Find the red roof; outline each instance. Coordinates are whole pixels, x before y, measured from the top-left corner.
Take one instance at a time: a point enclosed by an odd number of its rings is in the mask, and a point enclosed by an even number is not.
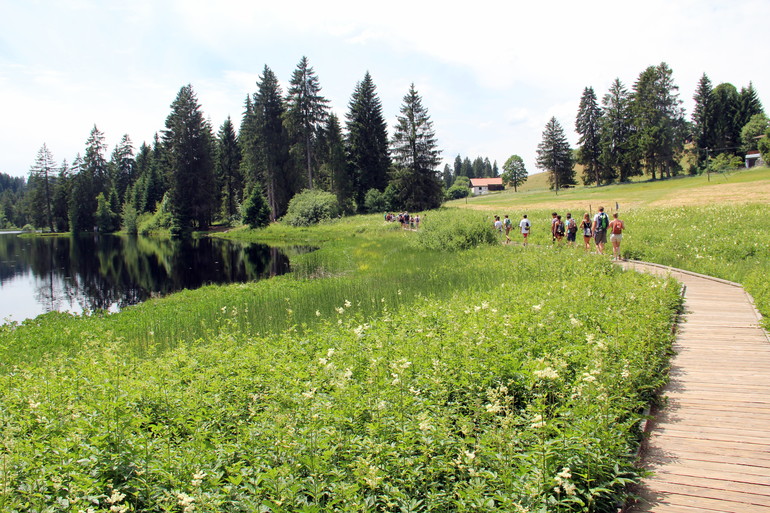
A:
[[[471,178],[470,183],[472,187],[476,187],[494,185],[503,185],[502,177],[497,177],[493,178]]]

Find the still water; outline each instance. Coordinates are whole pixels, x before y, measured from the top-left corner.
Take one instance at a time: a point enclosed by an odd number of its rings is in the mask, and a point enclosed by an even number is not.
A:
[[[97,310],[115,311],[155,296],[160,296],[183,289],[194,289],[203,285],[253,281],[289,272],[288,255],[275,248],[259,244],[246,244],[218,239],[202,238],[188,241],[109,235],[88,235],[53,237],[19,237],[14,233],[0,233],[0,323],[23,320],[50,311],[68,311],[76,313]],[[296,252],[309,250],[297,247]]]

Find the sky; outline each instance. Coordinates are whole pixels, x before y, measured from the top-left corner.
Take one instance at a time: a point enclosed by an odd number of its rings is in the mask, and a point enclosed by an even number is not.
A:
[[[630,89],[645,67],[668,63],[689,120],[695,88],[705,72],[714,86],[727,81],[739,89],[752,83],[764,107],[770,110],[770,68],[766,62],[766,33],[770,12],[769,0],[647,0],[638,3],[613,0],[472,1],[392,0],[385,2],[295,0],[291,2],[256,0],[0,0],[0,171],[15,176],[27,175],[44,143],[59,163],[84,153],[86,141],[94,125],[104,134],[109,154],[125,133],[137,148],[162,130],[179,88],[191,83],[204,113],[216,132],[228,115],[239,126],[246,96],[254,93],[264,67],[269,66],[281,82],[285,94],[292,72],[306,55],[333,110],[343,122],[352,93],[367,71],[372,75],[388,126],[392,127],[412,82],[430,114],[444,161],[451,164],[457,154],[468,158],[487,157],[501,168],[510,155],[521,155],[529,173],[537,172],[536,153],[546,122],[555,116],[574,148],[579,140],[574,128],[580,97],[590,85],[600,99],[617,77]]]

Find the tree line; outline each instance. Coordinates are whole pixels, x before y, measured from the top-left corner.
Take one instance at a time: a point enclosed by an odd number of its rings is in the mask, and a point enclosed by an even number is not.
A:
[[[17,186],[0,204],[6,224],[27,224],[57,232],[114,231],[120,227],[135,232],[138,224],[171,230],[172,235],[182,236],[217,223],[251,222],[243,217],[244,212],[264,212],[265,223],[283,217],[291,200],[304,190],[321,191],[334,197],[342,213],[358,213],[385,209],[423,210],[438,207],[444,199],[440,152],[430,115],[413,83],[406,94],[390,138],[376,87],[369,72],[355,85],[344,121],[330,111],[329,101],[321,93],[320,80],[304,56],[293,72],[285,95],[274,72],[266,65],[258,79],[255,92],[246,96],[239,127],[229,116],[216,132],[206,119],[191,84],[180,88],[162,130],[136,150],[129,136],[125,134],[108,157],[104,134],[94,125],[83,154],[57,165],[49,149],[43,144],[31,168],[26,188]]]
[[[643,70],[629,91],[618,77],[603,97],[600,105],[593,87],[586,87],[581,97],[574,127],[580,137],[576,151],[572,150],[561,125],[555,117],[547,123],[537,153],[537,166],[549,173],[549,182],[552,189],[576,185],[575,163],[583,166],[582,180],[585,185],[599,185],[627,181],[634,176],[648,176],[652,179],[667,178],[683,173],[696,174],[706,171],[740,166],[746,153],[765,148],[766,160],[770,157],[770,125],[752,83],[738,91],[732,84],[724,83],[713,87],[705,72],[701,78],[694,96],[695,105],[690,122],[686,118],[671,68],[664,62]]]

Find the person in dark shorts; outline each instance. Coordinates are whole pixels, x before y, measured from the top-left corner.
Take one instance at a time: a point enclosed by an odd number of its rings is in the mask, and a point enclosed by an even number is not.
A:
[[[606,244],[607,236],[607,229],[609,225],[609,217],[604,211],[604,206],[599,206],[599,212],[594,216],[592,229],[594,234],[594,240],[599,254],[604,254],[604,245]]]

